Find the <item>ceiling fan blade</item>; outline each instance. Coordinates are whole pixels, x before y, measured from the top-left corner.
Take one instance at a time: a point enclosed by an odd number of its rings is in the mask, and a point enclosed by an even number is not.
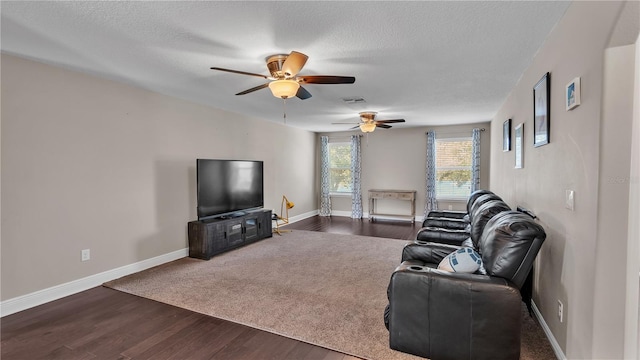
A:
[[[313,96],[305,89],[301,86],[300,86],[295,96],[302,100],[308,99],[309,98]]]
[[[309,76],[302,76],[298,78],[299,82],[303,83],[312,84],[351,84],[355,82],[355,77],[341,76],[317,75],[311,75]]]
[[[355,126],[349,129],[350,130],[356,129],[360,127],[359,126],[358,124],[357,126]]]
[[[292,77],[298,74],[298,72],[302,69],[306,62],[308,58],[308,56],[300,52],[292,51],[287,57],[282,66],[282,70],[286,77]]]
[[[392,119],[390,120],[376,120],[377,123],[401,123],[406,121],[403,119]]]
[[[358,122],[351,122],[347,123],[343,122],[338,122],[336,123],[331,123],[334,125],[350,125],[361,124]]]
[[[387,129],[391,128],[393,126],[382,124],[376,124],[376,127]]]
[[[216,70],[221,71],[233,73],[245,75],[260,77],[266,79],[270,79],[268,76],[260,74],[252,73],[241,71],[229,69],[222,68],[216,67],[211,67],[212,70]]]
[[[262,89],[268,87],[269,83],[265,83],[265,84],[260,85],[235,94],[236,95],[243,95]]]

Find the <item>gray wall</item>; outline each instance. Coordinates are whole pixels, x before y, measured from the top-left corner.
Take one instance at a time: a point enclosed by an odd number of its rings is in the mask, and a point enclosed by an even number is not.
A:
[[[290,216],[315,211],[318,207],[314,188],[298,185],[313,183],[316,174],[314,133],[202,106],[110,81],[2,54],[1,158],[2,162],[1,236],[2,240],[1,266],[2,300],[10,299],[188,247],[185,227],[188,221],[196,219],[195,158],[217,158],[263,160],[265,167],[265,208],[280,209],[281,194],[285,193],[297,203]],[[81,249],[91,249],[91,261],[80,262]]]
[[[631,152],[631,168],[629,180],[630,185],[629,198],[629,229],[627,249],[627,276],[625,341],[625,359],[637,359],[640,354],[639,348],[640,344],[638,333],[640,321],[639,303],[640,281],[640,222],[636,220],[640,218],[640,95],[640,34],[636,40],[635,65],[635,84],[634,91],[635,97],[634,101],[633,130]]]
[[[390,129],[378,129],[372,133],[363,135],[361,148],[362,158],[362,171],[361,175],[364,213],[368,213],[367,191],[371,189],[390,189],[417,190],[416,216],[422,216],[424,212],[425,198],[426,132],[430,130],[435,130],[437,138],[470,137],[472,128],[485,128],[481,133],[481,174],[480,188],[488,188],[491,139],[490,122],[467,125],[445,126],[402,129],[397,127]],[[335,196],[332,199],[332,215],[350,216],[351,210],[351,197]],[[395,202],[386,201],[377,203],[379,212],[384,211],[389,213],[406,214],[409,208],[406,202],[399,201]],[[466,201],[439,201],[438,205],[440,209],[447,209],[450,204],[454,210],[466,210]],[[363,134],[359,131],[353,132],[327,133],[317,135],[327,135],[331,139],[347,139],[350,134]],[[410,123],[412,119],[405,119]]]
[[[536,213],[548,236],[537,259],[534,300],[563,352],[571,359],[611,359],[624,357],[625,324],[626,256],[621,256],[627,246],[629,180],[633,91],[634,47],[607,49],[624,5],[618,2],[573,2],[492,121],[491,189],[500,195],[512,206],[523,205]],[[532,88],[545,72],[551,72],[551,113],[550,144],[533,148],[533,119]],[[524,123],[524,169],[514,169],[514,151],[503,153],[501,149],[502,121],[511,117],[515,124]],[[575,77],[582,77],[582,104],[570,112],[564,109],[564,87]],[[575,190],[575,211],[565,209],[565,190]],[[560,322],[557,316],[558,300],[564,302],[564,322]],[[638,29],[635,25],[632,40],[637,39]]]

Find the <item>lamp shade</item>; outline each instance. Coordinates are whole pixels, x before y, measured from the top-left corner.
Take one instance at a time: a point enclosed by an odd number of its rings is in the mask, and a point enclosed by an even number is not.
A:
[[[288,209],[290,209],[294,207],[296,205],[292,202],[287,200],[286,203],[287,210]]]
[[[374,131],[376,127],[376,124],[374,123],[361,123],[359,126],[362,132],[368,133]]]
[[[269,83],[269,87],[272,93],[275,97],[286,99],[295,96],[300,86],[298,82],[291,80],[276,80]]]

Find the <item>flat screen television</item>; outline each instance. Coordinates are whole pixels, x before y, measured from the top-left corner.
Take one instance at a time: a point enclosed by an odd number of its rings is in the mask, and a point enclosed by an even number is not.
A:
[[[263,161],[207,159],[197,159],[197,211],[199,220],[220,217],[227,217],[242,213],[245,211],[264,207],[263,175]]]

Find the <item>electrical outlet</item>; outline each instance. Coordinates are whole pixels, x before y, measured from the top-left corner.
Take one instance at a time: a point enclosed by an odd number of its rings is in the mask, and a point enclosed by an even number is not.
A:
[[[563,308],[564,308],[563,304],[559,299],[558,302],[558,317],[560,322],[562,323],[563,321]]]
[[[448,205],[448,210],[453,210],[453,206],[452,205]]]
[[[86,261],[90,260],[90,249],[85,249],[81,251],[81,261]]]

